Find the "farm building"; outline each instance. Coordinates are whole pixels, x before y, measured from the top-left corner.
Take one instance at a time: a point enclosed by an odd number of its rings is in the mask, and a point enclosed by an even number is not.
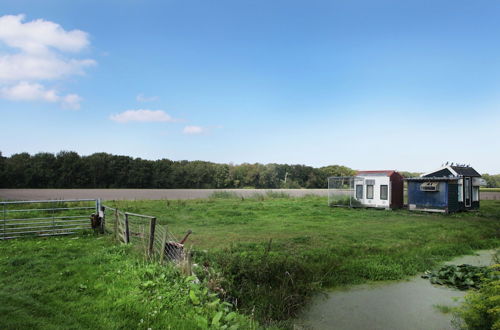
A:
[[[449,213],[465,210],[469,210],[478,209],[480,204],[480,186],[485,185],[485,182],[477,171],[471,167],[467,166],[457,166],[447,165],[435,171],[423,174],[417,178],[410,178],[406,179],[408,183],[408,206],[409,210],[414,210]]]
[[[381,171],[358,171],[354,177],[331,177],[328,179],[329,185],[329,205],[334,206],[367,207],[383,208],[388,209],[403,208],[403,197],[404,183],[403,178],[398,172],[390,170],[383,170]]]

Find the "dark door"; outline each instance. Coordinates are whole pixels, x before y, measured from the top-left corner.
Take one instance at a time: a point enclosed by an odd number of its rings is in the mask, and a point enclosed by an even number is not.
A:
[[[464,197],[465,207],[470,207],[471,205],[472,187],[471,183],[471,179],[470,177],[466,177],[465,179],[464,177]]]

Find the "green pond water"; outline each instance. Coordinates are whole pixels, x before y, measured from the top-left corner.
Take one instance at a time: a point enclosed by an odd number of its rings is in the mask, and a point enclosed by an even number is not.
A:
[[[406,281],[361,285],[342,290],[337,290],[316,297],[297,323],[297,328],[308,329],[338,329],[343,330],[360,329],[409,330],[426,329],[453,329],[452,322],[453,315],[440,312],[435,306],[458,306],[466,292],[443,286],[431,285],[428,279],[423,279],[418,275]],[[446,264],[469,264],[477,266],[486,266],[492,264],[495,250],[477,251],[475,255],[460,257],[447,262]]]

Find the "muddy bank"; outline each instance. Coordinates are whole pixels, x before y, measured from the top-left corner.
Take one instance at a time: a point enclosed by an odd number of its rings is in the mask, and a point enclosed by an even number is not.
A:
[[[457,306],[466,292],[442,286],[431,285],[428,279],[423,279],[418,275],[406,281],[354,286],[348,289],[334,291],[316,298],[305,312],[298,323],[302,327],[310,329],[342,329],[346,330],[363,329],[397,329],[401,330],[428,329],[452,329],[452,315],[440,312],[435,306]],[[445,264],[469,264],[477,266],[489,265],[493,263],[494,250],[479,251],[474,255],[455,258]]]

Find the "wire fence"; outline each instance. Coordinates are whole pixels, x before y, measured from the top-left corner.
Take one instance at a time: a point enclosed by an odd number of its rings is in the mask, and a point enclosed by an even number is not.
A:
[[[328,206],[349,207],[357,207],[361,206],[361,202],[359,201],[362,197],[357,190],[359,186],[364,184],[364,179],[360,177],[352,176],[348,177],[328,177]]]
[[[167,225],[158,225],[156,217],[123,211],[101,204],[99,199],[74,199],[72,200],[47,200],[25,201],[10,201],[0,202],[0,240],[34,236],[53,236],[74,234],[80,231],[93,229],[102,232],[106,231],[112,234],[117,240],[127,244],[132,244],[143,252],[148,258],[162,261],[172,261],[179,262],[184,260],[186,256],[183,243],[190,233],[180,242],[168,229]]]
[[[131,244],[135,246],[151,259],[156,259],[162,262],[169,261],[180,262],[186,258],[183,241],[179,241],[168,229],[168,225],[161,225],[157,223],[156,217],[128,212],[124,212],[115,208],[104,205],[101,206],[100,214],[103,220],[105,230],[113,234],[117,240],[127,244]]]

